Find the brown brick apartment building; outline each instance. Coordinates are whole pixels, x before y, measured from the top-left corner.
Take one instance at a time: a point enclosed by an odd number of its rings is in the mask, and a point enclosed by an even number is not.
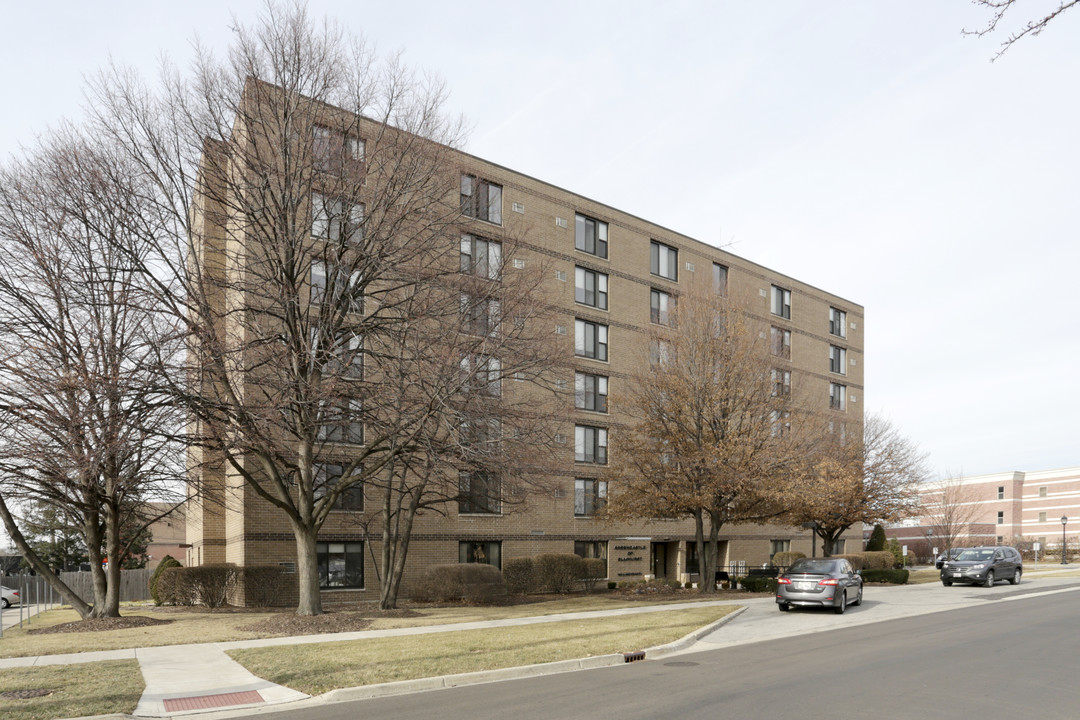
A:
[[[454,152],[461,186],[446,187],[448,194],[460,195],[467,217],[461,230],[462,254],[488,252],[507,237],[510,226],[525,242],[525,252],[513,262],[545,264],[544,299],[556,310],[551,329],[569,365],[560,383],[567,388],[567,421],[555,449],[562,468],[547,495],[531,498],[525,508],[504,515],[498,504],[450,503],[446,514],[426,513],[416,519],[405,581],[430,565],[476,561],[500,565],[509,558],[550,552],[607,558],[610,580],[653,576],[696,581],[692,522],[607,523],[593,517],[609,491],[602,472],[607,460],[608,436],[629,420],[606,402],[646,354],[648,328],[665,320],[668,309],[680,294],[696,289],[742,298],[770,344],[778,385],[813,397],[832,424],[854,434],[862,429],[865,313],[860,305],[649,221],[480,158]],[[294,564],[296,546],[285,517],[227,472],[201,469],[206,486],[228,488],[225,506],[195,501],[187,509],[187,563]],[[371,501],[360,489],[331,514],[318,539],[319,562],[324,590],[377,595],[377,536],[365,534],[354,519]],[[774,552],[791,549],[811,553],[811,532],[798,528],[764,525],[724,527],[719,565],[766,563]],[[210,226],[203,237],[220,240],[225,233]],[[517,392],[512,382],[505,382],[503,393]],[[851,531],[859,544],[862,528]]]

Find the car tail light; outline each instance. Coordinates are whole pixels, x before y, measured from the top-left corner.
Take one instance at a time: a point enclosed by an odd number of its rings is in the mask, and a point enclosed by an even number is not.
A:
[[[778,585],[792,584],[791,583],[793,582],[788,578],[782,577],[777,579]]]
[[[817,584],[820,586],[838,586],[838,580],[831,578],[827,578],[822,580]]]

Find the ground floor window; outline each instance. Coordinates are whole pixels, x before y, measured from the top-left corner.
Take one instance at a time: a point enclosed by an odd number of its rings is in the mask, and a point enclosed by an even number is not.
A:
[[[583,558],[592,558],[607,559],[607,549],[608,543],[605,541],[575,541],[575,554]]]
[[[459,546],[459,563],[473,563],[488,564],[501,569],[501,542],[495,541],[460,541]]]
[[[688,541],[686,544],[686,572],[691,574],[700,573],[698,550],[697,543],[694,541]]]
[[[777,553],[790,551],[790,540],[786,539],[775,539],[770,541],[770,562]]]
[[[319,575],[321,588],[364,588],[363,542],[318,542],[316,546]]]
[[[838,539],[833,542],[832,551],[831,555],[845,554],[846,550],[846,539]]]

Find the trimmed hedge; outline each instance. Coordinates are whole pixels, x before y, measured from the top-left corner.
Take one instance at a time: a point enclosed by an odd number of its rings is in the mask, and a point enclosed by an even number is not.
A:
[[[182,564],[170,555],[166,555],[161,561],[152,574],[148,582],[148,586],[149,592],[154,603],[158,606],[163,605],[163,599],[159,594],[157,586],[161,575],[166,569],[177,567],[182,567]]]
[[[864,582],[877,582],[897,584],[907,584],[910,572],[906,569],[893,569],[873,569],[863,570],[861,573]]]
[[[531,557],[507,559],[503,564],[503,575],[508,592],[515,594],[526,594],[535,591],[536,583],[536,576],[534,564]]]
[[[413,597],[418,600],[440,602],[463,602],[475,604],[483,604],[505,596],[507,590],[502,571],[493,566],[479,563],[462,563],[456,564],[434,566],[427,570],[413,589]]]
[[[283,568],[276,565],[263,565],[238,568],[238,580],[244,588],[245,605],[249,607],[268,607],[277,605],[285,582]]]
[[[157,585],[157,590],[161,601],[179,605],[204,605],[210,608],[217,608],[225,605],[240,576],[240,569],[233,565],[204,565],[195,567],[174,567],[165,569],[160,575]]]
[[[585,558],[583,561],[583,571],[581,579],[585,588],[586,592],[591,593],[596,587],[598,583],[607,578],[607,560],[599,558]]]
[[[743,588],[751,592],[769,592],[776,593],[778,585],[776,578],[756,576],[748,576],[746,577],[739,577],[738,581]]]
[[[794,551],[789,551],[787,552],[779,552],[774,555],[771,564],[781,567],[789,567],[795,560],[804,558],[806,557],[805,553]]]
[[[584,559],[575,554],[555,553],[545,553],[534,556],[534,565],[537,584],[542,588],[554,593],[565,594],[573,591],[584,574]]]

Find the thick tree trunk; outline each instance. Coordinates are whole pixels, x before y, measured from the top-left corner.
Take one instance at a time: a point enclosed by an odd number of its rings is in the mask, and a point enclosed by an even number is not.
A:
[[[95,605],[95,617],[119,617],[121,574],[122,566],[121,562],[120,523],[120,512],[115,507],[107,507],[106,512],[105,537],[106,556],[109,560],[104,570],[106,588],[103,600]]]
[[[72,591],[33,551],[15,524],[4,500],[0,495],[0,516],[7,533],[34,571],[44,578],[79,615],[83,619],[90,617],[93,608]]]
[[[316,544],[317,532],[313,529],[304,527],[294,522],[293,527],[297,553],[298,603],[296,611],[296,615],[319,615],[323,613],[321,601],[320,582],[317,560]]]
[[[103,563],[106,558],[115,563],[115,559],[102,554],[103,538],[100,517],[96,512],[87,512],[84,521],[84,535],[86,542],[88,560],[90,568],[94,599],[91,617],[104,617],[103,613],[106,611],[106,599],[108,582]]]
[[[715,557],[711,543],[712,534],[711,529],[707,541],[704,524],[704,512],[699,510],[695,514],[695,534],[699,563],[699,592],[705,594],[715,593]]]

